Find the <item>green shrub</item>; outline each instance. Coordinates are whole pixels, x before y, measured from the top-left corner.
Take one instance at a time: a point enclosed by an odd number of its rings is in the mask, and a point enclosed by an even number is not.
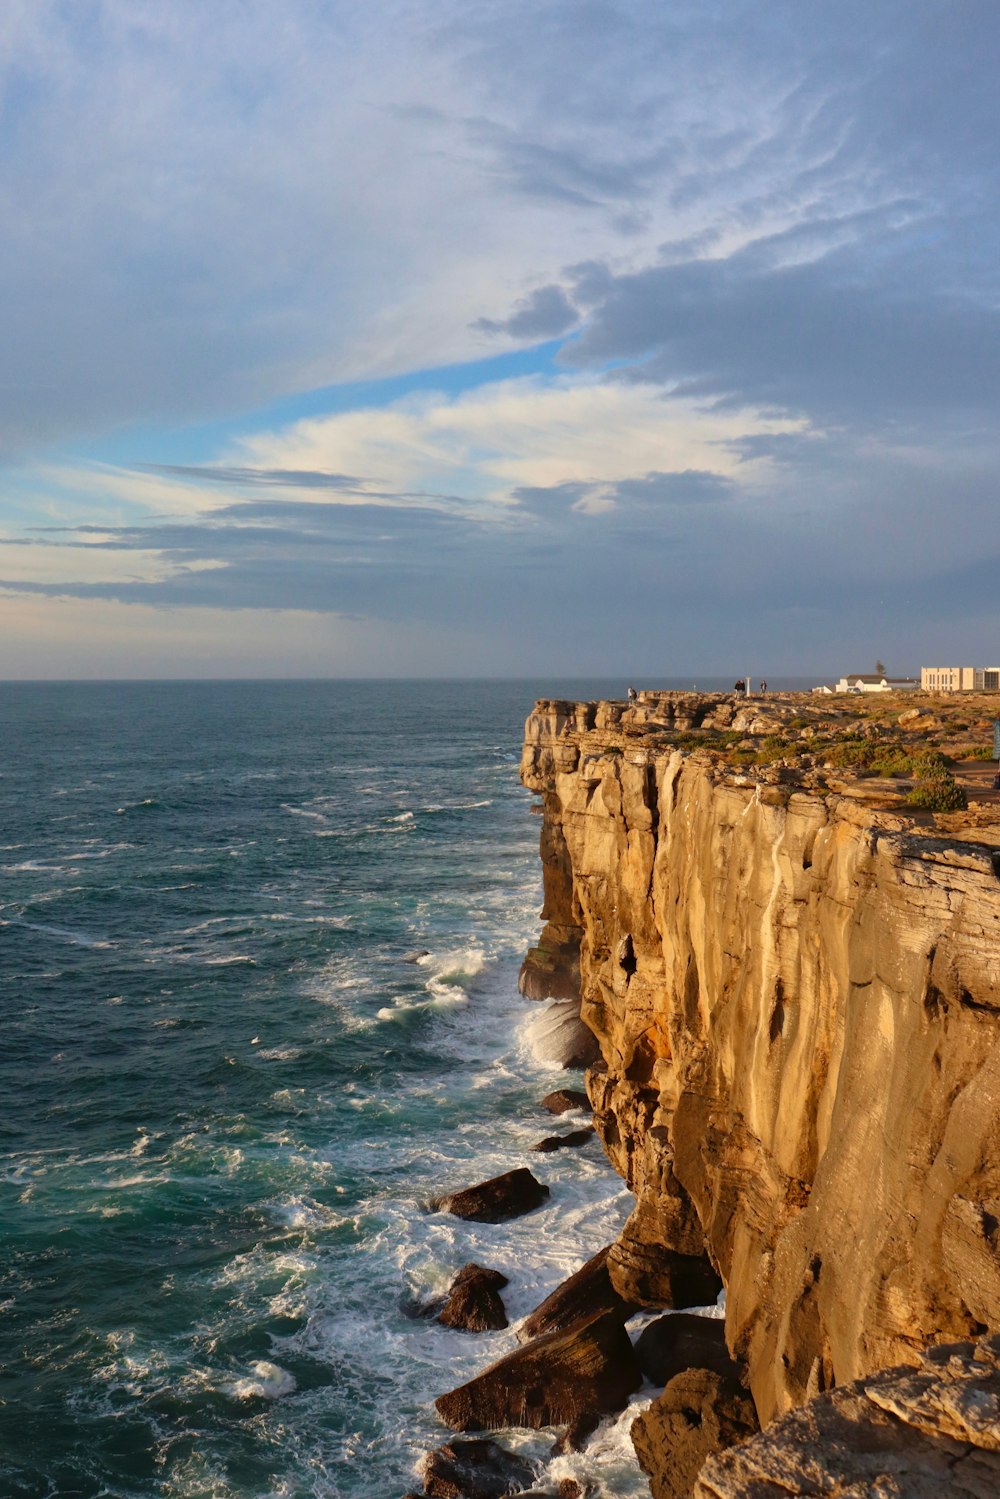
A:
[[[934,779],[922,782],[907,795],[906,800],[907,804],[916,808],[936,812],[945,812],[965,809],[967,805],[967,794],[948,773]]]

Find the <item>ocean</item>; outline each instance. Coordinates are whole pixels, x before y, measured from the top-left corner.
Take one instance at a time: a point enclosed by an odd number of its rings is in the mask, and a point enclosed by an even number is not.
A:
[[[504,1270],[512,1323],[619,1230],[630,1200],[597,1145],[536,1157],[527,1148],[555,1126],[537,1102],[552,1087],[581,1081],[536,1059],[527,1028],[538,1010],[516,993],[518,962],[539,929],[538,821],[516,775],[524,716],[539,692],[622,693],[622,683],[229,683],[7,684],[0,689],[2,727],[0,1155],[0,1496],[110,1496],[390,1496],[418,1487],[419,1456],[447,1438],[431,1402],[513,1344],[513,1333],[463,1334],[413,1314],[473,1258]],[[473,1225],[423,1208],[429,1196],[526,1163],[552,1188],[548,1205],[511,1225]],[[555,1472],[597,1474],[607,1492],[644,1492],[621,1419]],[[552,1436],[521,1433],[513,1444],[542,1459]]]

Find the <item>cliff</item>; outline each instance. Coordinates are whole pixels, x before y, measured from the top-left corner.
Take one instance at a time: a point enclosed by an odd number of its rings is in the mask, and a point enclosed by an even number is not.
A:
[[[762,1422],[821,1392],[894,1365],[916,1364],[927,1345],[975,1339],[1000,1325],[1000,821],[988,803],[949,815],[913,810],[904,741],[925,745],[938,718],[859,707],[846,714],[795,702],[735,705],[720,697],[645,693],[637,706],[540,701],[527,721],[521,778],[543,799],[544,932],[525,964],[521,985],[530,996],[580,994],[581,1014],[601,1047],[587,1084],[605,1150],[636,1196],[636,1207],[608,1262],[617,1289],[627,1300],[668,1305],[671,1256],[708,1252],[726,1285],[726,1340],[744,1364]],[[902,766],[882,775],[870,746]]]

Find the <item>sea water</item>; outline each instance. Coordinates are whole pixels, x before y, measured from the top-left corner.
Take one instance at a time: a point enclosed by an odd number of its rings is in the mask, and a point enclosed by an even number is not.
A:
[[[235,683],[9,684],[0,688],[0,981],[0,1497],[151,1496],[344,1496],[389,1499],[417,1486],[420,1456],[447,1438],[432,1401],[515,1344],[514,1331],[476,1335],[450,1330],[419,1313],[471,1259],[509,1275],[504,1297],[512,1324],[619,1231],[632,1203],[594,1140],[581,1149],[531,1156],[530,1145],[558,1126],[537,1104],[548,1089],[581,1082],[534,1057],[527,1028],[539,1011],[516,993],[517,965],[539,929],[538,823],[516,773],[524,717],[537,694],[622,695],[622,683]],[[547,1205],[510,1225],[475,1225],[424,1208],[432,1195],[526,1164],[552,1189]],[[645,1493],[627,1437],[635,1408],[605,1423],[584,1454],[549,1460],[552,1433],[514,1433],[510,1443],[547,1465],[548,1476],[597,1480],[605,1493]]]

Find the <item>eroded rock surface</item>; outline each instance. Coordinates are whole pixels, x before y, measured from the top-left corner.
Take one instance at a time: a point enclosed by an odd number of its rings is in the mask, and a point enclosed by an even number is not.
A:
[[[838,1388],[779,1418],[757,1437],[708,1461],[692,1491],[694,1499],[794,1499],[825,1495],[835,1499],[994,1499],[1000,1492],[1000,1338],[979,1343],[936,1347],[915,1368],[892,1369]]]
[[[631,1426],[632,1442],[641,1465],[649,1478],[654,1499],[689,1499],[695,1482],[707,1458],[749,1438],[760,1429],[750,1394],[733,1378],[708,1369],[691,1368],[671,1379],[664,1391]]]
[[[543,799],[544,967],[567,983],[578,972],[581,1012],[602,1052],[587,1078],[596,1124],[608,1155],[636,1195],[636,1208],[607,1265],[619,1293],[657,1305],[670,1292],[667,1254],[708,1255],[726,1282],[728,1344],[746,1363],[758,1410],[765,1420],[830,1387],[919,1357],[924,1346],[1000,1327],[1000,827],[991,808],[952,819],[906,810],[906,783],[860,777],[846,766],[908,729],[872,718],[831,749],[812,705],[730,701],[704,694],[643,694],[638,705],[540,702],[528,720],[521,777]]]

